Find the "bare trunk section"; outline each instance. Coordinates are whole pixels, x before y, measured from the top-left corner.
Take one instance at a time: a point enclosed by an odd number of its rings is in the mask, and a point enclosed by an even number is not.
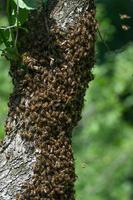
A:
[[[93,0],[53,0],[49,2],[47,11],[43,9],[30,15],[29,19],[26,26],[29,30],[29,34],[19,33],[19,49],[21,53],[21,59],[19,63],[12,63],[10,73],[12,77],[14,86],[14,90],[9,102],[9,112],[6,125],[6,137],[0,149],[1,153],[0,158],[0,200],[75,200],[75,194],[74,188],[75,176],[74,162],[71,143],[72,133],[72,129],[76,125],[80,118],[85,92],[88,86],[88,82],[92,80],[91,70],[94,64],[94,52],[96,24],[95,19],[95,8]]]

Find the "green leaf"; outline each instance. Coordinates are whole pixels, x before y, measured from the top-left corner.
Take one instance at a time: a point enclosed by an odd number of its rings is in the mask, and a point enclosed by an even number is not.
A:
[[[3,43],[3,41],[1,37],[0,38],[0,45],[4,44]]]
[[[5,30],[0,30],[0,44],[4,43],[6,47],[7,46],[8,46],[9,39],[10,37],[10,33],[9,29]]]
[[[38,1],[34,0],[18,0],[19,6],[20,8],[30,10],[37,9],[38,7]],[[17,6],[17,0],[14,0],[14,1],[16,4]]]
[[[20,25],[23,25],[26,21],[28,17],[28,11],[25,9],[20,9],[19,14],[19,21]]]
[[[9,60],[17,60],[19,56],[17,48],[13,47],[7,47],[3,52],[3,56],[4,56]]]
[[[10,36],[10,32],[8,28],[7,30],[3,30],[3,33],[6,40],[8,41]]]
[[[3,44],[3,40],[1,34],[1,30],[0,32],[0,45]]]

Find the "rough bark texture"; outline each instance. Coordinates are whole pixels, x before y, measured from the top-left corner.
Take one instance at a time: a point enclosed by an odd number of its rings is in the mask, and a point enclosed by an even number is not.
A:
[[[75,194],[74,188],[75,176],[74,162],[71,143],[72,134],[72,130],[80,119],[81,112],[83,105],[83,100],[88,83],[92,78],[91,70],[94,64],[94,50],[96,25],[95,18],[95,8],[93,0],[53,0],[49,2],[47,11],[43,9],[36,12],[32,12],[26,25],[30,31],[29,34],[19,33],[19,50],[21,53],[21,58],[19,62],[12,63],[10,73],[13,79],[14,89],[9,102],[9,112],[6,125],[6,137],[1,148],[0,163],[0,199],[3,200],[60,200],[75,200]]]

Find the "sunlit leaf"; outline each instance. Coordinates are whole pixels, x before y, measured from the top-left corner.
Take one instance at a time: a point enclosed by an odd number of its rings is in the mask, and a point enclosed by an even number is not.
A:
[[[37,8],[38,6],[38,1],[32,0],[17,0],[19,1],[15,0],[14,1],[17,5],[17,1],[19,6],[19,7],[23,9],[32,10]]]

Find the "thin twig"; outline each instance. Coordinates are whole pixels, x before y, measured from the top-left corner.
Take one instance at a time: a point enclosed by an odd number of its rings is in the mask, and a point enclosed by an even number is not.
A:
[[[13,28],[17,27],[15,26],[17,25],[11,25],[13,26],[8,26],[4,27],[6,26],[2,26],[1,25],[0,30],[7,30]]]
[[[15,44],[14,44],[16,48],[17,44],[18,37],[18,33],[19,19],[19,0],[17,0],[17,6],[16,19],[17,28],[16,29],[16,33]]]

